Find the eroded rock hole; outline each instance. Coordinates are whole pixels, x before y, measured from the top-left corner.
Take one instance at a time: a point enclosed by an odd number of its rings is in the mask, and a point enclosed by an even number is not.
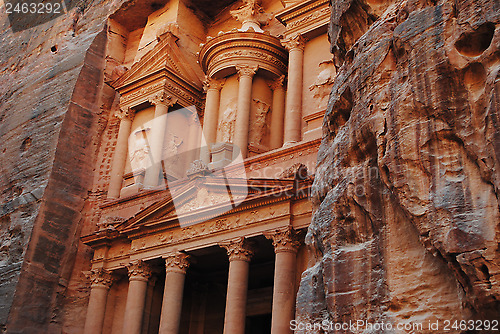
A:
[[[52,53],[56,53],[57,51],[57,45],[55,45],[51,47],[51,51]]]
[[[476,93],[480,93],[484,89],[486,81],[487,74],[485,69],[483,65],[479,63],[473,63],[466,68],[464,74],[464,82],[469,91]]]
[[[28,138],[25,138],[21,144],[21,148],[20,146],[21,151],[27,151],[30,147],[32,143],[32,139],[30,137],[26,137]]]
[[[481,55],[485,50],[489,48],[494,34],[495,29],[495,25],[491,23],[483,23],[479,28],[474,31],[462,34],[455,44],[456,49],[463,55],[471,57],[475,57]]]

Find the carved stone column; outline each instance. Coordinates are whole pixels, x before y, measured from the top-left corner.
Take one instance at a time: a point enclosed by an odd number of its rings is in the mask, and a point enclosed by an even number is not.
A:
[[[247,299],[249,264],[253,251],[248,243],[243,237],[236,240],[219,244],[220,246],[225,248],[229,257],[229,269],[227,293],[224,326],[224,334],[244,334],[245,330],[246,307]]]
[[[150,188],[158,186],[163,177],[162,160],[163,144],[165,137],[165,133],[167,125],[167,117],[168,109],[176,103],[177,99],[173,98],[165,92],[161,92],[149,101],[155,106],[153,125],[152,123],[151,143],[150,143],[152,159],[152,164],[146,171],[144,181],[145,188]]]
[[[294,319],[295,299],[296,258],[297,251],[300,243],[295,232],[291,227],[264,234],[268,239],[272,239],[276,256],[275,261],[275,270],[273,294],[272,319],[271,334],[287,334],[292,333],[290,326],[290,321]]]
[[[297,36],[282,43],[289,52],[288,79],[288,87],[286,99],[285,127],[284,134],[284,145],[288,145],[301,140],[302,91],[303,81],[303,56],[305,44],[304,38],[300,35]]]
[[[107,271],[103,269],[96,269],[91,271],[89,277],[91,281],[91,288],[84,328],[84,334],[100,334],[102,331],[108,293],[113,281],[111,274]]]
[[[130,109],[122,110],[114,115],[120,119],[119,131],[116,144],[110,176],[110,180],[107,197],[110,198],[119,198],[122,186],[123,176],[126,163],[128,147],[128,140],[130,135],[133,116],[133,111]]]
[[[149,332],[149,327],[151,320],[151,313],[153,305],[154,289],[157,281],[157,277],[156,275],[152,275],[148,282],[148,286],[146,294],[146,300],[144,310],[142,328],[142,334],[148,334]]]
[[[189,266],[189,255],[182,253],[177,253],[166,257],[165,256],[166,275],[164,292],[161,315],[159,333],[162,334],[178,334],[181,316],[184,285],[186,272]]]
[[[285,76],[283,75],[271,83],[270,86],[273,91],[273,99],[271,119],[270,148],[274,149],[282,146],[283,142],[283,127],[285,108],[285,95],[284,82]]]
[[[201,158],[206,164],[210,163],[210,151],[211,145],[216,142],[217,129],[219,112],[220,100],[220,91],[224,84],[225,80],[221,80],[213,79],[208,77],[204,83],[204,88],[206,92],[206,97],[204,117],[204,122],[203,130],[206,144],[208,149],[207,150],[203,150]]]
[[[127,266],[129,278],[129,285],[124,317],[123,330],[123,334],[140,334],[141,330],[147,289],[148,285],[148,281],[152,273],[149,265],[142,261],[137,261]]]
[[[234,144],[241,150],[242,157],[246,158],[247,154],[249,123],[251,105],[252,85],[252,80],[258,68],[257,66],[238,66],[237,68],[239,76],[239,86],[238,95],[237,112],[235,124]]]

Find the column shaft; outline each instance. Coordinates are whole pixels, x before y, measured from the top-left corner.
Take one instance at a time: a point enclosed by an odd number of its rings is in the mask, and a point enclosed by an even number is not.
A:
[[[140,334],[141,330],[147,289],[148,287],[148,281],[151,275],[151,270],[148,265],[141,261],[135,263],[130,265],[128,269],[129,271],[129,285],[123,325],[123,334]]]
[[[302,93],[303,75],[303,42],[299,36],[288,44],[289,52],[288,81],[288,89],[286,99],[285,127],[284,136],[285,145],[296,142],[301,140]]]
[[[169,106],[165,103],[160,102],[156,102],[151,137],[151,143],[150,143],[152,159],[152,164],[146,171],[144,181],[145,188],[150,188],[158,186],[159,182],[163,176],[162,163],[163,144],[167,125],[167,114]]]
[[[216,142],[217,129],[219,112],[220,100],[220,89],[222,88],[223,82],[208,78],[205,82],[206,93],[206,97],[204,117],[204,123],[203,130],[207,147],[208,148],[203,150],[203,155],[200,159],[207,164],[210,163],[210,146]]]
[[[110,198],[117,198],[119,197],[122,186],[123,175],[126,163],[128,147],[128,141],[130,134],[131,130],[132,120],[128,116],[123,116],[120,122],[118,136],[116,144],[113,158],[113,162],[110,175],[110,180],[107,197]]]
[[[101,334],[103,325],[109,287],[103,286],[93,286],[91,289],[87,311],[84,329],[84,334]]]
[[[274,88],[273,93],[272,111],[271,120],[270,145],[272,149],[274,149],[282,146],[283,142],[284,115],[285,111],[285,91],[283,85],[283,81],[284,77],[280,77],[274,84],[272,88]]]
[[[249,262],[241,260],[232,260],[229,265],[229,271],[226,303],[224,327],[224,334],[244,334],[245,330],[246,307],[247,299],[248,280],[249,266]]]
[[[229,268],[227,292],[223,334],[244,334],[245,330],[246,307],[247,301],[248,280],[249,266],[250,259],[253,254],[251,247],[243,237],[239,239],[219,244],[226,249],[229,256]]]
[[[165,258],[166,266],[166,275],[164,292],[160,322],[159,334],[179,334],[179,329],[182,309],[183,295],[186,271],[189,265],[188,258],[190,257],[186,254],[180,253]]]
[[[185,274],[177,272],[168,272],[166,277],[162,310],[159,334],[178,334],[181,315],[183,294],[185,278]]]
[[[246,158],[247,154],[249,123],[252,92],[252,79],[257,69],[257,68],[244,67],[239,69],[239,84],[238,95],[237,112],[235,124],[234,143],[240,150],[243,158]]]
[[[288,334],[293,332],[290,329],[290,321],[294,319],[295,299],[295,281],[296,259],[296,254],[292,252],[276,252],[275,270],[273,296],[272,315],[272,321],[271,334]]]

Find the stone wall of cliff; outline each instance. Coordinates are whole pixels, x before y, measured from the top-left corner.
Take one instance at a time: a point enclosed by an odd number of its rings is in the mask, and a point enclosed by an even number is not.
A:
[[[313,195],[315,211],[306,239],[311,255],[310,267],[303,275],[297,299],[297,320],[307,323],[324,320],[338,322],[363,320],[373,324],[384,322],[424,325],[418,333],[443,332],[444,320],[500,319],[500,198],[500,2],[493,0],[420,0],[392,1],[331,0],[332,15],[329,33],[334,57],[338,71],[323,124],[323,138],[319,153]],[[440,331],[429,331],[428,322],[440,321]],[[451,332],[465,332],[451,327]],[[366,327],[358,332],[371,332]]]
[[[3,9],[0,14],[0,149],[2,153],[0,167],[0,327],[8,333],[60,333],[62,301],[74,263],[76,248],[78,241],[82,209],[92,181],[96,149],[108,115],[101,110],[102,76],[106,43],[106,20],[109,13],[120,5],[120,1],[99,1],[92,2],[67,2],[69,12],[47,22],[23,27],[24,21],[11,22]]]

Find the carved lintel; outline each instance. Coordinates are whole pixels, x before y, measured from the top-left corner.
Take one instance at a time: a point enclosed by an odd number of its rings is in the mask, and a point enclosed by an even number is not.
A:
[[[291,226],[287,226],[287,227],[264,233],[264,236],[269,239],[272,240],[275,252],[276,253],[285,252],[289,252],[296,253],[301,243],[298,234]]]
[[[285,79],[285,75],[283,75],[269,82],[268,81],[268,85],[273,91],[279,88],[284,88]]]
[[[97,268],[99,269],[94,269],[89,272],[85,273],[85,274],[90,281],[91,282],[91,286],[92,288],[96,288],[96,287],[109,289],[113,283],[114,279],[112,275],[109,271],[102,268]]]
[[[224,79],[217,79],[211,78],[208,76],[206,76],[203,85],[205,92],[211,89],[220,90],[221,90],[226,81],[224,77]]]
[[[178,99],[173,97],[165,91],[156,94],[148,100],[150,103],[154,105],[163,104],[169,107],[171,107],[176,103],[178,102]]]
[[[148,281],[152,274],[152,270],[151,266],[143,261],[139,260],[137,260],[127,265],[129,280],[139,280]]]
[[[299,34],[287,39],[282,41],[282,45],[289,51],[291,51],[297,49],[303,51],[305,47],[306,39],[301,35]]]
[[[183,253],[178,252],[174,254],[168,255],[164,257],[165,261],[166,272],[177,272],[185,274],[190,264],[190,255]]]
[[[254,253],[253,248],[250,242],[242,237],[237,239],[225,242],[219,243],[219,246],[225,248],[229,257],[229,261],[243,261],[250,262],[251,258]]]
[[[133,119],[135,115],[134,111],[129,107],[121,107],[115,112],[114,116],[120,119],[120,120],[125,119],[133,120]]]
[[[236,69],[239,75],[239,77],[246,76],[248,76],[252,78],[256,73],[258,69],[258,65],[251,66],[247,65],[238,65],[237,64]]]
[[[97,223],[97,224],[99,231],[106,230],[115,230],[115,226],[118,225],[126,220],[125,218],[116,216],[109,216],[104,218],[101,222]]]
[[[298,180],[304,180],[308,178],[308,170],[306,166],[304,164],[300,163],[296,163],[291,166],[282,172],[279,176],[280,179],[287,179],[292,178]]]

